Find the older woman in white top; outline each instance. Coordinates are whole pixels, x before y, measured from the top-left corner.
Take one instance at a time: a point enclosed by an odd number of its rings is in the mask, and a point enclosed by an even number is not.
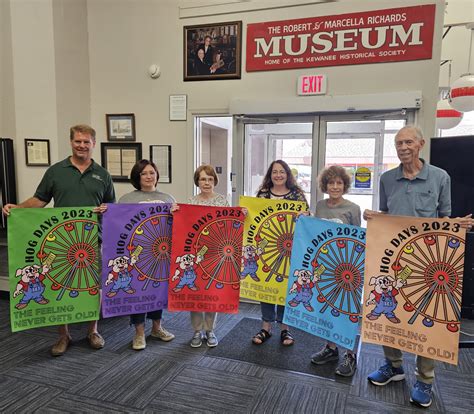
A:
[[[218,182],[218,178],[214,168],[210,165],[202,165],[195,170],[194,177],[194,183],[199,189],[199,193],[189,198],[189,203],[192,204],[207,206],[229,206],[226,197],[213,191]],[[216,317],[216,312],[191,312],[191,323],[194,330],[194,334],[190,342],[190,346],[194,348],[200,347],[205,339],[208,347],[214,347],[218,345],[218,340],[214,332]],[[180,208],[176,206],[173,210],[175,211]]]

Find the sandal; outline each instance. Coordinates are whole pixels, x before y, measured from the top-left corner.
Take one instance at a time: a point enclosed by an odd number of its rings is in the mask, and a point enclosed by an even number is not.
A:
[[[255,345],[260,345],[262,344],[272,336],[272,334],[268,331],[264,329],[261,329],[258,333],[253,336],[252,341]],[[260,341],[261,342],[257,342],[255,341],[256,339]]]
[[[290,346],[294,344],[295,341],[293,336],[292,335],[288,330],[285,329],[281,331],[281,341],[282,345],[286,346]]]

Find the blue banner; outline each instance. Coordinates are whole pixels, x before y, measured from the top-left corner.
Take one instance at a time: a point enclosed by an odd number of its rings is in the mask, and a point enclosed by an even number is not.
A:
[[[365,229],[358,227],[310,217],[301,216],[297,222],[293,242],[290,273],[288,283],[284,320],[285,323],[349,349],[354,349],[359,328],[359,319],[361,315],[361,307],[365,254]]]

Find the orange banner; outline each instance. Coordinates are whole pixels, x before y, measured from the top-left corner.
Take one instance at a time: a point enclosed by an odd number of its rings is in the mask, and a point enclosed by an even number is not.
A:
[[[366,275],[364,283],[362,341],[388,346],[452,364],[457,364],[465,245],[465,232],[455,220],[405,217],[380,214],[368,221],[366,248]]]

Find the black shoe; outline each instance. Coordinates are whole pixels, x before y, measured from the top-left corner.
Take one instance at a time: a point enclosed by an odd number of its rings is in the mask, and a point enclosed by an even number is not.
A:
[[[318,365],[321,365],[331,361],[334,361],[339,359],[339,355],[338,348],[332,349],[327,345],[322,350],[312,355],[311,359],[311,363]]]
[[[346,352],[345,353],[343,359],[343,360],[338,366],[335,371],[336,374],[342,376],[346,377],[350,377],[353,376],[357,367],[356,355]]]

